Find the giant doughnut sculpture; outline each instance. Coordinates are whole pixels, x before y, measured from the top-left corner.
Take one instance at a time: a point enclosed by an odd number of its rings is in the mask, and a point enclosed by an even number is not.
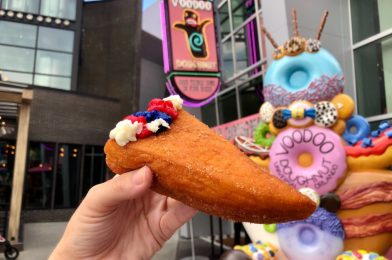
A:
[[[294,36],[280,47],[273,39],[271,35],[263,28],[265,34],[275,48],[273,55],[274,60],[269,66],[264,79],[264,92],[265,103],[260,111],[260,120],[269,125],[269,131],[276,135],[267,158],[253,158],[254,162],[269,170],[274,175],[290,184],[319,203],[319,209],[308,220],[279,224],[276,232],[268,228],[271,232],[260,232],[261,228],[256,229],[254,225],[244,224],[252,239],[267,242],[270,238],[281,254],[289,259],[319,259],[332,260],[339,256],[339,259],[385,259],[381,258],[362,258],[362,256],[377,257],[386,254],[392,247],[392,171],[386,169],[392,165],[392,126],[387,122],[382,122],[377,129],[372,130],[367,120],[359,115],[353,115],[356,108],[351,97],[343,93],[344,78],[340,66],[334,57],[326,50],[320,47],[320,38],[328,12],[323,16],[318,34],[315,39],[306,40],[299,35],[295,10],[293,12]],[[258,235],[252,230],[259,230]]]

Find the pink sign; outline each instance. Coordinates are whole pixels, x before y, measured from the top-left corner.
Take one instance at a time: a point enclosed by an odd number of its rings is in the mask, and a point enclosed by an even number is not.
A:
[[[218,88],[219,84],[219,78],[209,77],[200,77],[194,78],[196,77],[178,76],[174,76],[174,80],[179,91],[183,94],[192,99],[197,100],[203,100],[208,98],[216,92]]]
[[[236,136],[243,136],[251,138],[253,138],[253,132],[259,123],[259,118],[258,114],[254,114],[247,117],[224,124],[220,125],[216,127],[212,128],[217,134],[221,135],[226,139],[232,141],[233,141]]]
[[[217,72],[219,71],[216,47],[216,38],[214,22],[213,1],[193,0],[168,0],[168,11],[169,21],[167,26],[170,26],[171,57],[172,67],[174,71],[188,71],[211,72]]]

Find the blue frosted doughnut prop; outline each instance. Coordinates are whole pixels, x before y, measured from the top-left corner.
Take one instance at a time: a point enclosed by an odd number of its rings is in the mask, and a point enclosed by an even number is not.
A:
[[[305,52],[296,56],[286,56],[278,60],[273,61],[269,66],[264,79],[264,87],[263,92],[265,100],[269,102],[274,106],[286,106],[297,100],[307,100],[314,103],[320,101],[330,100],[335,96],[343,91],[344,82],[344,78],[342,70],[337,60],[326,49],[322,48],[318,52],[312,53]]]
[[[369,124],[365,118],[359,115],[355,115],[348,119],[346,123],[346,127],[343,135],[343,139],[350,145],[355,145],[357,142],[362,140],[368,137],[371,133],[371,129]],[[377,134],[374,131],[373,135]]]
[[[343,248],[344,234],[343,226],[337,216],[333,213],[329,212],[322,208],[318,208],[308,219],[301,221],[296,221],[279,224],[277,233],[281,249],[289,259],[314,260],[314,259],[325,260],[335,259],[337,255],[342,252]]]

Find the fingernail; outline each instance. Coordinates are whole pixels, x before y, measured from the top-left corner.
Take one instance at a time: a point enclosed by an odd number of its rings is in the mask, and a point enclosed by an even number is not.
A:
[[[145,172],[144,168],[143,168],[139,170],[134,173],[132,180],[133,184],[138,185],[142,185],[145,181]]]

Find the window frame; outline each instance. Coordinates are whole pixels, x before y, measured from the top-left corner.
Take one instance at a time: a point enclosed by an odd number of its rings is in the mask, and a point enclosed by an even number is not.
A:
[[[216,21],[220,24],[219,10],[227,3],[229,26],[230,31],[224,38],[220,38],[221,34],[219,27],[217,32],[219,36],[219,46],[222,50],[222,45],[231,40],[231,52],[233,63],[233,75],[225,80],[222,84],[224,87],[221,91],[217,93],[214,99],[215,111],[216,125],[222,124],[222,120],[220,116],[219,98],[229,92],[234,91],[236,99],[237,119],[243,118],[240,96],[240,88],[247,83],[260,77],[264,77],[267,60],[265,51],[263,48],[263,41],[261,33],[257,33],[258,47],[257,45],[258,50],[261,55],[260,60],[253,64],[237,72],[237,66],[236,62],[237,60],[235,48],[235,36],[241,29],[246,30],[246,25],[252,21],[256,21],[257,31],[261,32],[262,14],[261,2],[258,0],[254,0],[255,12],[243,21],[240,25],[233,29],[233,15],[232,11],[231,0],[221,0],[216,6],[216,14],[217,18]],[[244,78],[244,76],[256,68],[260,68],[260,70],[254,74]],[[220,64],[223,64],[222,59]]]
[[[383,39],[387,39],[388,37],[392,37],[392,27],[366,38],[354,43],[353,38],[352,10],[351,3],[350,0],[348,4],[349,18],[350,40],[351,58],[351,62],[353,74],[353,83],[354,101],[356,105],[355,108],[355,112],[358,113],[358,104],[357,99],[358,101],[357,95],[358,95],[357,91],[356,76],[355,65],[354,52],[360,48],[371,44],[380,41],[380,43]],[[386,114],[381,114],[373,116],[367,117],[366,116],[366,120],[370,123],[385,120],[392,120],[392,113],[388,113]]]

